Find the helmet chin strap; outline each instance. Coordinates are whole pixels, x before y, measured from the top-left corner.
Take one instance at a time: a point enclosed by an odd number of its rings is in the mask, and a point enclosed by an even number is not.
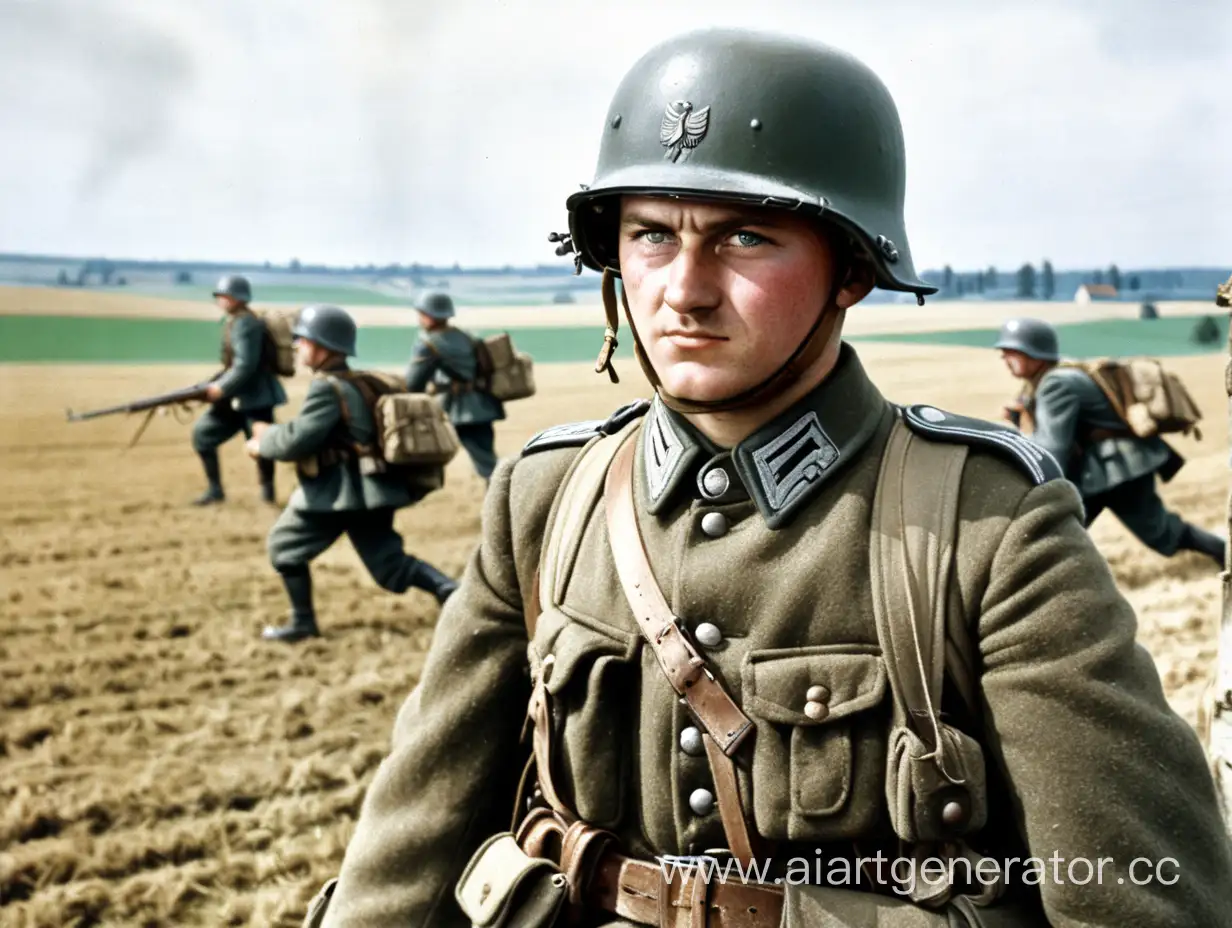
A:
[[[764,404],[779,396],[791,388],[824,351],[843,313],[835,303],[833,293],[825,303],[805,338],[783,365],[761,382],[732,396],[717,400],[697,401],[674,396],[665,390],[646,353],[632,319],[626,294],[621,286],[620,297],[626,319],[633,334],[635,355],[644,374],[666,406],[679,413],[710,413],[734,411]],[[607,370],[614,383],[618,382],[611,364],[611,355],[617,343],[615,337],[619,323],[619,313],[616,302],[615,274],[610,269],[604,269],[602,292],[607,324],[604,340],[595,372]]]

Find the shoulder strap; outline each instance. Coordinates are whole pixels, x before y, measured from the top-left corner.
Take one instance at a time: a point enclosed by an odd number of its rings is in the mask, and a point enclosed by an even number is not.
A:
[[[970,707],[974,705],[973,672],[967,636],[961,634],[956,589],[950,589],[961,477],[968,451],[966,444],[933,442],[921,438],[896,417],[882,460],[873,505],[870,544],[871,587],[877,631],[893,694],[895,723],[909,726],[932,751],[943,745],[940,734],[940,702],[946,669]]]
[[[351,419],[348,404],[344,393],[340,384],[340,378],[334,374],[323,374],[322,377],[327,382],[334,392],[338,400],[342,419],[344,425],[349,431],[351,424]]]

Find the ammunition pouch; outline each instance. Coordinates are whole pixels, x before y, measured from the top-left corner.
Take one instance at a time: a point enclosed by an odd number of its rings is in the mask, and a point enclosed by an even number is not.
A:
[[[556,863],[548,858],[527,854],[513,833],[505,832],[488,839],[478,850],[467,865],[455,889],[456,901],[474,928],[549,928],[560,923],[568,900],[569,884],[567,876]]]
[[[940,728],[942,743],[937,750],[930,750],[911,728],[897,725],[890,734],[886,776],[886,796],[894,831],[903,840],[911,842],[933,842],[950,841],[983,828],[987,818],[987,797],[983,751],[976,741],[953,727],[943,724]]]

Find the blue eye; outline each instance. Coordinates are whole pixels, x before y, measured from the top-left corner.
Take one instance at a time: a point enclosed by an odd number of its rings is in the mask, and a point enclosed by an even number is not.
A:
[[[666,239],[666,233],[655,230],[644,230],[641,237],[650,244],[657,245],[665,243]]]
[[[767,239],[757,233],[745,230],[741,230],[734,235],[741,247],[751,247],[765,243]]]

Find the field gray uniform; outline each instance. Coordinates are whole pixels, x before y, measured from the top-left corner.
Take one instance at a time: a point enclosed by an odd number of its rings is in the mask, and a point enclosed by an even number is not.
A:
[[[406,378],[410,392],[424,392],[431,386],[441,397],[442,403],[478,474],[487,482],[497,463],[492,422],[505,419],[503,403],[476,386],[477,362],[474,341],[467,333],[447,325],[440,328],[422,330],[414,347]],[[428,292],[417,301],[418,311],[443,322],[455,315],[451,298],[445,293]]]
[[[1038,379],[1033,396],[1023,402],[1036,423],[1032,439],[1051,453],[1079,489],[1085,504],[1087,526],[1106,509],[1112,511],[1140,541],[1164,556],[1172,556],[1179,550],[1197,550],[1222,564],[1224,560],[1224,540],[1182,520],[1180,516],[1167,510],[1155,489],[1155,475],[1168,482],[1181,468],[1185,460],[1160,437],[1141,438],[1131,434],[1099,386],[1084,371],[1070,367],[1051,367]]]
[[[416,487],[401,474],[362,474],[357,458],[346,450],[353,444],[370,444],[375,436],[374,420],[358,389],[343,379],[348,369],[344,360],[329,369],[318,372],[309,388],[301,413],[292,421],[269,428],[260,438],[260,453],[263,459],[300,462],[300,484],[268,536],[270,561],[283,577],[293,607],[290,626],[265,630],[267,639],[293,640],[317,634],[309,564],[345,533],[354,545],[370,575],[384,589],[400,594],[413,586],[430,592],[442,602],[457,585],[433,566],[404,552],[403,539],[393,527],[395,510],[415,503],[440,483],[440,469],[425,469],[421,487]],[[303,463],[315,459],[317,473]],[[345,397],[347,417],[342,414]]]
[[[287,396],[268,359],[266,330],[263,322],[245,305],[227,315],[222,338],[222,362],[224,369],[215,382],[223,391],[223,399],[211,405],[193,427],[193,448],[201,458],[209,484],[207,492],[196,501],[202,504],[224,500],[217,449],[240,432],[250,438],[252,421],[274,422],[274,407],[287,403]],[[272,502],[274,498],[274,462],[262,460],[258,464],[263,497]]]

